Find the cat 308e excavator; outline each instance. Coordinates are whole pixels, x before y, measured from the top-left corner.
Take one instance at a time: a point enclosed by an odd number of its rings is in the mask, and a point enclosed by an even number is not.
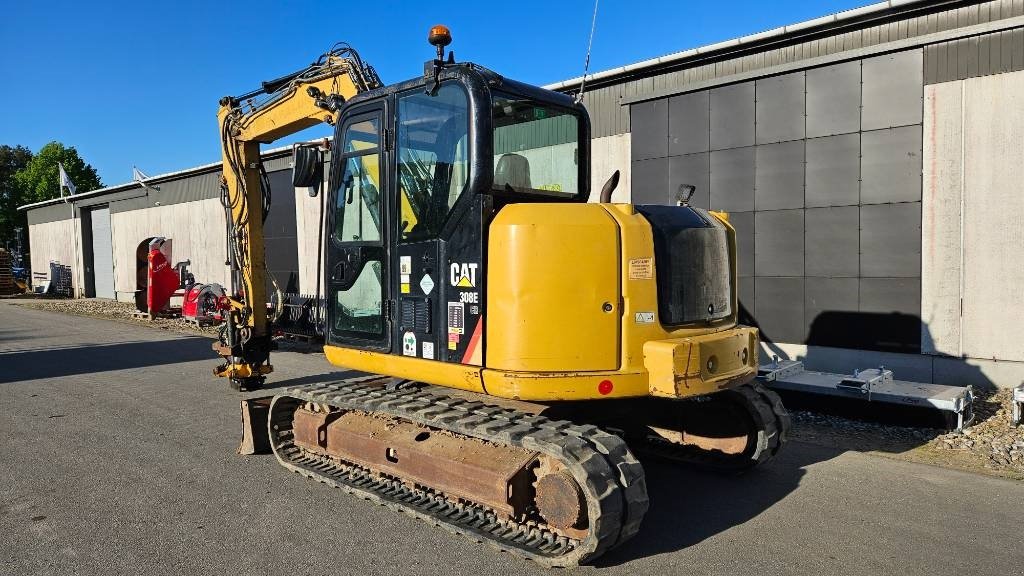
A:
[[[323,121],[335,126],[332,141],[294,146],[293,184],[324,194],[326,213],[321,245],[326,306],[325,353],[331,363],[366,374],[348,379],[283,388],[273,397],[242,400],[244,452],[266,441],[284,467],[548,566],[574,565],[594,558],[634,536],[649,505],[642,466],[634,454],[738,472],[770,460],[785,442],[790,418],[775,394],[752,382],[758,366],[758,332],[737,323],[736,245],[727,215],[687,206],[610,204],[618,173],[602,189],[600,202],[590,202],[590,126],[586,109],[566,95],[507,79],[481,66],[444,57],[451,34],[439,25],[428,36],[438,55],[426,63],[422,77],[385,87],[351,47],[340,45],[306,68],[243,96],[222,98],[219,115],[224,157],[224,201],[231,215],[229,240],[237,291],[219,302],[227,320],[215,348],[225,361],[215,372],[240,389],[257,390],[271,371],[272,319],[267,316],[262,227],[270,199],[258,146]]]

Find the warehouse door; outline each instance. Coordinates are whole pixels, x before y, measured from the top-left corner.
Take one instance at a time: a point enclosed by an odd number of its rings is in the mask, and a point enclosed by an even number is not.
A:
[[[95,297],[115,299],[112,248],[112,242],[109,207],[102,207],[90,211],[91,229],[91,263],[87,260],[86,265],[87,271],[91,271],[93,284],[91,292]]]

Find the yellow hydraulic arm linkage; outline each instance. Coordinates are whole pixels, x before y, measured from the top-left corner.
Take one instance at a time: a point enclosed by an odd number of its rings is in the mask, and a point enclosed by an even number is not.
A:
[[[240,96],[221,98],[218,114],[223,157],[222,200],[230,214],[228,244],[235,292],[219,303],[227,322],[214,349],[226,361],[213,371],[218,376],[230,378],[233,387],[241,389],[258,389],[272,369],[268,356],[273,346],[267,311],[266,269],[263,224],[269,209],[269,186],[260,156],[260,144],[268,143],[323,122],[333,124],[343,102],[360,93],[380,86],[380,81],[372,67],[365,65],[355,51],[345,44],[339,44],[308,67],[278,79],[264,82],[261,88]]]

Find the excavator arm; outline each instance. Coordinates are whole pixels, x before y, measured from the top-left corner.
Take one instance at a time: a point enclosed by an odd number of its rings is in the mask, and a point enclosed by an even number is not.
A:
[[[308,67],[278,79],[264,82],[259,89],[240,96],[221,98],[218,114],[223,157],[222,200],[229,215],[228,242],[234,292],[219,304],[226,320],[214,350],[224,358],[224,363],[213,370],[215,375],[230,378],[234,388],[257,389],[271,370],[269,354],[273,346],[267,307],[267,285],[263,224],[270,206],[270,188],[260,157],[260,146],[323,122],[333,124],[341,104],[355,95],[381,86],[373,67],[366,65],[355,51],[346,45],[340,44]]]

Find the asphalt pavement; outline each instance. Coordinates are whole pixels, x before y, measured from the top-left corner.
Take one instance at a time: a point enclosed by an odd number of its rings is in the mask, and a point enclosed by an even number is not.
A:
[[[208,339],[128,324],[28,309],[9,301],[0,301],[0,574],[318,574],[431,575],[552,574],[535,565],[288,472],[270,456],[237,456],[239,394],[210,374],[215,362]],[[591,565],[571,572],[583,574],[858,574],[995,575],[1024,574],[1024,484],[794,441],[767,467],[742,477],[725,477],[651,463],[646,465],[652,506],[639,536]],[[319,354],[276,353],[274,385],[330,380],[340,373]]]

